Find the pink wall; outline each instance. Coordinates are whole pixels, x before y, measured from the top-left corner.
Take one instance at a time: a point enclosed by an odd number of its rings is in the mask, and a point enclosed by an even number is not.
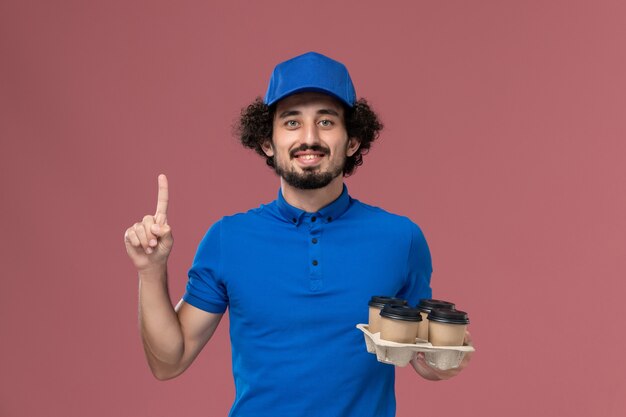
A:
[[[156,382],[145,364],[136,325],[137,281],[122,240],[124,229],[155,209],[157,173],[166,172],[170,181],[170,218],[176,242],[170,263],[172,297],[179,299],[197,243],[208,226],[222,216],[274,199],[279,183],[260,158],[240,147],[229,132],[239,109],[263,91],[274,63],[309,50],[319,50],[348,64],[360,95],[368,98],[384,119],[387,130],[348,185],[354,197],[411,217],[424,228],[433,253],[435,296],[454,300],[472,316],[471,330],[478,350],[469,368],[455,380],[442,383],[423,382],[408,369],[398,370],[398,416],[626,416],[623,314],[626,232],[626,7],[623,1],[409,1],[403,2],[319,1],[306,4],[290,1],[237,2],[5,1],[0,6],[0,186],[2,222],[0,300],[0,416],[225,416],[233,397],[226,321],[189,372],[170,382]]]

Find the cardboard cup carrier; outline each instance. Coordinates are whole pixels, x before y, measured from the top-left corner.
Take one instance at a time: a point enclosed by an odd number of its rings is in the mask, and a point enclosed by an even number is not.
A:
[[[401,324],[399,318],[392,324],[397,325],[386,330],[384,337],[398,340],[408,340],[412,336],[412,342],[400,342],[392,340],[384,340],[383,333],[386,318],[381,310],[381,332],[371,332],[369,325],[361,324],[356,326],[364,335],[367,351],[376,355],[378,361],[384,363],[402,367],[407,365],[418,352],[423,352],[428,364],[442,370],[450,369],[458,367],[466,353],[475,351],[473,346],[463,345],[465,330],[469,321],[467,313],[457,310],[433,309],[429,314],[428,320],[430,341],[415,337],[406,322]],[[402,309],[400,305],[386,309],[397,314]],[[419,326],[421,315],[417,313],[420,318],[414,321]],[[404,310],[408,309],[415,310],[405,306]],[[406,316],[413,315],[407,313]]]

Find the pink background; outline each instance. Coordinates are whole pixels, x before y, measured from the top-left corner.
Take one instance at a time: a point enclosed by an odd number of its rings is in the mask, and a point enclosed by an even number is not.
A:
[[[477,352],[469,368],[455,380],[436,384],[423,381],[407,368],[397,370],[398,416],[428,415],[515,416],[626,416],[623,308],[626,236],[626,7],[623,1],[417,1],[396,2],[328,1],[305,2],[7,1],[0,2],[0,183],[2,223],[0,301],[0,416],[225,416],[233,398],[227,320],[189,371],[174,381],[160,382],[152,377],[145,363],[137,329],[137,279],[123,246],[123,230],[155,209],[158,173],[166,173],[170,181],[170,214],[176,244],[169,265],[172,299],[180,298],[195,248],[207,228],[220,217],[275,199],[279,182],[259,157],[241,147],[229,132],[240,108],[262,93],[275,63],[313,49],[347,63],[360,96],[366,97],[381,114],[387,129],[348,185],[353,197],[410,217],[423,227],[434,257],[434,296],[453,300],[470,314]]]

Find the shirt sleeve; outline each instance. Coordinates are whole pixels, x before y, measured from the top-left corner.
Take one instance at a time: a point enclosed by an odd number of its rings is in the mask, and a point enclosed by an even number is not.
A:
[[[208,312],[220,314],[225,312],[228,305],[228,297],[225,284],[221,275],[221,237],[222,221],[220,220],[213,225],[204,236],[199,245],[191,267],[188,272],[188,281],[185,294],[183,296],[184,301],[198,308]]]
[[[420,299],[428,299],[432,298],[432,292],[430,284],[432,272],[432,262],[429,248],[425,238],[420,228],[411,221],[411,241],[408,256],[406,269],[407,271],[405,284],[396,296],[407,300],[409,305],[414,306],[418,304]]]

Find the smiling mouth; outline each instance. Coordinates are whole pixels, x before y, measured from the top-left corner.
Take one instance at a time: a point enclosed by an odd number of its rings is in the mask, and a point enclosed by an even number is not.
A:
[[[312,161],[323,157],[325,155],[321,153],[316,153],[314,154],[303,154],[295,155],[294,158],[304,161]]]
[[[318,145],[309,146],[305,145],[291,151],[291,158],[303,162],[313,162],[319,160],[325,156],[329,153],[329,151]]]
[[[295,155],[294,159],[299,167],[305,171],[316,170],[320,167],[323,160],[324,154],[318,153],[302,153],[304,154]]]

